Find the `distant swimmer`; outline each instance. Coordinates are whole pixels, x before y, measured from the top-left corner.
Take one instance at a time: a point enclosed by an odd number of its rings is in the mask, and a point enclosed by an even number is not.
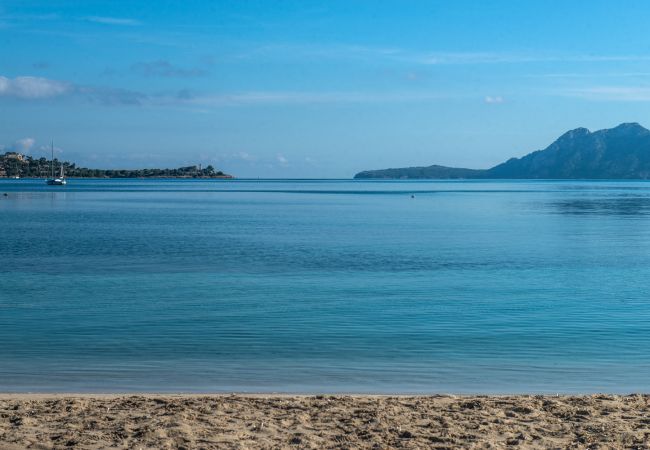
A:
[[[411,195],[412,200],[414,198],[416,197],[413,195]]]

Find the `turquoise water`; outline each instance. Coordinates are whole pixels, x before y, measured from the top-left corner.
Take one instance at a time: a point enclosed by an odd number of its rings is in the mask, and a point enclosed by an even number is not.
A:
[[[650,182],[490,181],[368,181],[70,180],[68,187],[48,187],[38,180],[1,180],[0,195],[0,391],[205,391],[411,393],[623,392],[650,391]]]

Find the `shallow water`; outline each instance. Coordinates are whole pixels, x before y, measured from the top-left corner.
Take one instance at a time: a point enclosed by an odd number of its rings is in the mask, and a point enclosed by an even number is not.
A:
[[[0,180],[0,218],[0,391],[160,391],[367,392],[379,393],[626,392],[650,390],[650,183],[610,181],[510,181],[188,180],[71,180],[66,187],[48,187],[40,180]]]

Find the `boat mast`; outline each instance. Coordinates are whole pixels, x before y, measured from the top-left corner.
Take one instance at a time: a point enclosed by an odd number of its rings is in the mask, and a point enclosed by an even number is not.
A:
[[[51,142],[51,178],[54,179],[54,165],[53,148],[53,139]]]

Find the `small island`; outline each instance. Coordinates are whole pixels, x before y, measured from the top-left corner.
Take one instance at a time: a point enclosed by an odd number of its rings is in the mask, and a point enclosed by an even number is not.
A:
[[[0,156],[0,178],[45,178],[50,176],[52,162],[57,175],[62,165],[66,177],[71,178],[205,178],[230,179],[234,177],[217,170],[211,165],[204,167],[196,165],[170,169],[166,168],[162,169],[155,168],[139,169],[92,169],[78,166],[74,163],[56,160],[52,161],[44,157],[36,159],[31,156],[15,152],[7,152]]]

